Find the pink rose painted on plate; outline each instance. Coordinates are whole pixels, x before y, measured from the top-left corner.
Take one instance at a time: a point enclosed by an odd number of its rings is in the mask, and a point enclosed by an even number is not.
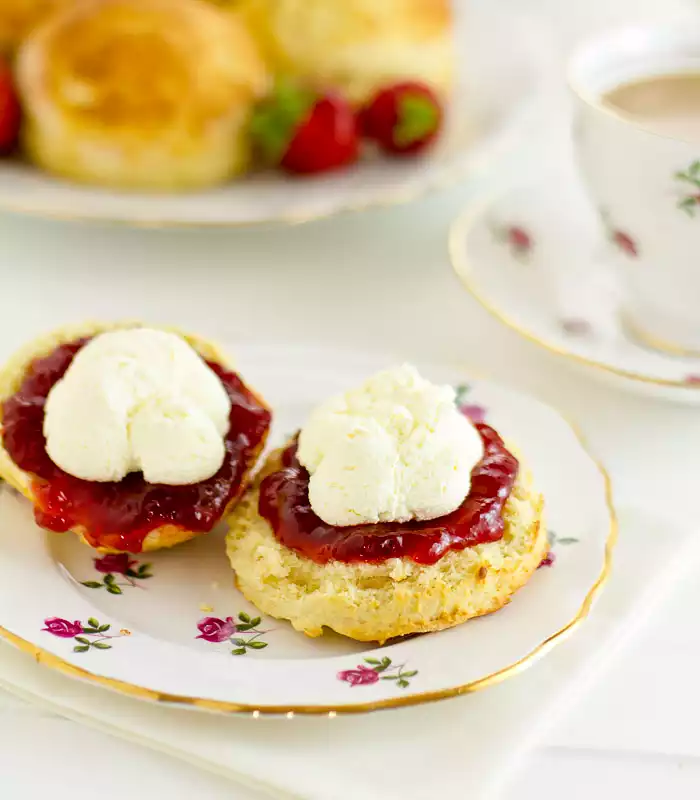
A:
[[[111,629],[111,624],[102,624],[93,616],[84,623],[78,620],[72,622],[66,619],[57,617],[51,617],[44,620],[45,627],[41,630],[59,638],[72,639],[77,643],[72,652],[83,653],[93,649],[102,650],[111,649],[112,645],[107,643],[108,640],[130,635],[130,631],[123,629],[117,634],[108,634]]]
[[[138,563],[136,559],[131,559],[129,554],[125,553],[109,554],[94,559],[94,566],[96,570],[102,573],[115,573],[125,575],[130,568]]]
[[[466,402],[469,393],[472,389],[466,384],[461,384],[455,388],[456,397],[455,400],[458,409],[474,423],[484,423],[486,416],[486,408],[477,404],[470,404]]]
[[[369,685],[374,684],[381,680],[394,681],[399,688],[407,688],[410,684],[409,679],[414,677],[418,674],[417,670],[405,671],[405,664],[397,665],[392,665],[392,660],[386,656],[381,659],[368,657],[364,659],[365,664],[360,664],[354,669],[344,670],[337,673],[338,680],[348,683],[351,687]]]
[[[372,668],[364,665],[358,665],[356,669],[346,670],[338,673],[339,679],[348,683],[352,686],[373,684],[379,681],[380,677],[379,673]]]
[[[109,594],[116,595],[121,595],[124,588],[142,588],[135,582],[152,578],[151,563],[139,564],[138,560],[132,559],[128,553],[119,553],[93,558],[94,569],[105,576],[101,581],[89,580],[80,582],[84,587],[92,589],[106,589]],[[121,576],[124,580],[118,581],[116,576]]]
[[[237,630],[237,626],[232,617],[228,617],[224,620],[216,617],[206,617],[199,621],[197,627],[201,634],[194,638],[206,640],[208,642],[223,642],[230,638]]]
[[[83,628],[79,620],[72,622],[68,620],[56,617],[44,619],[45,628],[42,631],[48,632],[57,637],[64,638],[72,638],[83,632]]]
[[[251,650],[260,650],[266,648],[269,644],[260,638],[271,631],[257,628],[261,623],[261,617],[252,618],[244,612],[239,612],[236,622],[230,615],[224,619],[213,617],[202,618],[197,624],[197,629],[201,632],[195,638],[211,643],[218,643],[229,642],[235,646],[231,651],[231,655],[245,655]]]

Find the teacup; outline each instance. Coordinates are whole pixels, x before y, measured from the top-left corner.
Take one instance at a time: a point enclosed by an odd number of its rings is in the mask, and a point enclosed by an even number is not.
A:
[[[577,157],[590,194],[600,212],[621,276],[623,322],[634,337],[655,348],[684,355],[700,355],[700,104],[682,93],[700,90],[700,22],[686,21],[662,26],[631,28],[601,35],[580,46],[569,62],[568,80],[576,99],[574,136]],[[622,96],[623,108],[612,102]],[[689,118],[681,116],[686,104]]]

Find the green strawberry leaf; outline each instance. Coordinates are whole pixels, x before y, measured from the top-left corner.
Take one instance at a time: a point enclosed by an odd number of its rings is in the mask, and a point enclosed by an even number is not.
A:
[[[262,641],[257,640],[248,643],[248,647],[257,650],[263,649],[269,645],[267,643]]]
[[[364,661],[369,664],[373,665],[377,665],[381,663],[379,660],[374,658],[365,658]]]
[[[283,158],[298,129],[304,122],[313,107],[315,100],[314,93],[289,81],[278,81],[272,94],[261,103],[253,113],[249,125],[249,133],[263,160],[267,163],[274,165],[279,164]]]
[[[411,670],[413,671],[408,671],[401,673],[401,678],[408,678],[413,677],[418,674],[418,670]]]
[[[115,580],[115,576],[111,573],[108,574],[104,576],[104,583],[109,586],[110,585],[114,584]]]
[[[94,648],[103,650],[106,649],[111,649],[112,647],[113,646],[104,642],[95,642],[91,644]]]
[[[244,612],[240,612],[238,615],[238,619],[245,623],[250,623],[250,618],[248,614]]]
[[[238,632],[246,632],[251,630],[254,626],[250,623],[241,623],[236,626]]]
[[[81,636],[77,636],[73,638],[77,641],[81,643],[81,644],[85,644],[89,645],[90,641],[86,638]]]
[[[107,591],[112,594],[120,595],[123,593],[122,588],[114,584],[111,584],[107,586]]]
[[[401,679],[397,681],[397,685],[402,688],[405,688],[409,686],[409,682],[405,680]]]
[[[92,627],[98,628],[100,624],[98,620],[94,617],[90,617],[89,619],[88,617],[88,624]]]
[[[231,651],[232,655],[245,655],[247,651],[245,647],[241,647],[234,649]]]
[[[439,126],[440,112],[435,102],[429,98],[415,93],[407,93],[400,98],[398,105],[398,121],[394,129],[393,140],[399,147],[407,147],[426,138],[435,132]]]
[[[84,581],[80,584],[88,588],[95,589],[102,588],[103,584],[101,582],[93,581]]]
[[[78,645],[80,646],[76,646],[73,648],[73,652],[85,652],[89,650],[89,645]]]
[[[251,627],[255,627],[261,623],[261,618],[259,617],[255,617],[254,619],[250,620]]]
[[[101,633],[107,631],[111,628],[111,624],[105,624],[98,627],[97,631]]]
[[[232,638],[230,641],[234,644],[239,646],[240,647],[246,647],[247,643],[245,639],[237,638]]]

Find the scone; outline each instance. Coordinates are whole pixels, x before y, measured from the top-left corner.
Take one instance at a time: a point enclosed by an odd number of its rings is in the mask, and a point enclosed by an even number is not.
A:
[[[39,525],[58,532],[72,530],[87,544],[105,553],[152,551],[171,546],[208,532],[230,511],[247,487],[249,476],[263,448],[272,416],[264,401],[246,385],[232,369],[228,358],[214,345],[198,337],[163,328],[147,328],[138,323],[94,324],[63,328],[26,345],[0,371],[0,476],[32,502]]]
[[[24,146],[31,159],[48,171],[78,181],[116,187],[155,190],[183,190],[219,184],[246,169],[251,155],[246,129],[251,108],[268,87],[268,73],[248,29],[235,18],[200,0],[81,0],[54,15],[25,41],[18,55],[17,82],[25,114]]]
[[[421,80],[443,94],[451,85],[453,70],[452,14],[449,0],[305,0],[241,0],[233,5],[235,12],[243,15],[276,73],[322,86],[329,85],[343,90],[352,101],[363,104],[378,88],[397,81]]]
[[[239,590],[266,615],[290,620],[295,629],[318,637],[326,627],[357,640],[383,642],[394,637],[443,629],[501,608],[527,582],[548,552],[548,538],[543,519],[543,498],[533,487],[530,473],[489,426],[481,424],[472,427],[484,445],[480,456],[450,449],[450,443],[468,442],[445,407],[450,394],[443,392],[444,407],[438,411],[430,396],[413,374],[395,375],[389,403],[382,394],[380,375],[367,382],[365,396],[349,393],[342,403],[335,399],[315,413],[299,439],[271,455],[256,481],[230,516],[227,550]],[[468,467],[472,477],[463,500],[454,492]],[[390,479],[381,464],[395,464]],[[351,525],[354,515],[373,521]],[[313,475],[299,462],[300,454],[313,470]],[[328,449],[319,457],[323,440]],[[383,521],[393,517],[406,521]]]
[[[12,53],[38,24],[60,9],[76,2],[76,0],[1,0],[0,5],[0,53]]]

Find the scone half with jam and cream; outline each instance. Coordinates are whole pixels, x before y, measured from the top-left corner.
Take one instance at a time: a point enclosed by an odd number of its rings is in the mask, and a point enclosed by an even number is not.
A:
[[[394,637],[443,629],[501,608],[527,582],[547,554],[548,540],[543,518],[543,497],[534,489],[530,473],[490,425],[473,423],[458,409],[453,388],[426,382],[413,367],[406,365],[377,374],[358,387],[321,405],[313,412],[298,437],[271,454],[257,478],[230,517],[227,550],[239,590],[266,615],[290,620],[295,629],[318,637],[326,627],[357,640],[383,642]]]
[[[208,532],[231,510],[247,487],[250,475],[265,444],[272,416],[264,401],[242,381],[220,349],[204,339],[172,330],[128,322],[112,324],[90,323],[61,329],[31,342],[12,357],[0,371],[0,476],[32,502],[38,524],[53,531],[73,531],[97,551],[110,553],[151,551],[171,546]]]

